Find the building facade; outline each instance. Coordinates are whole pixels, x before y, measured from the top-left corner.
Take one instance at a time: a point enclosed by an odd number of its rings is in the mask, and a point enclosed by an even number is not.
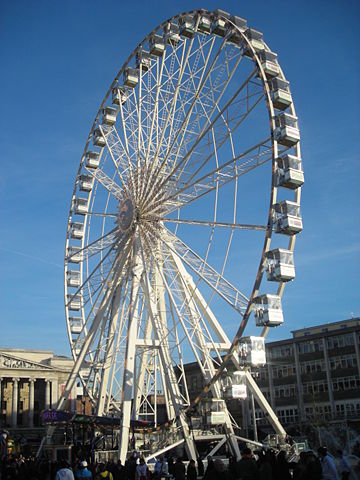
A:
[[[266,344],[267,364],[257,372],[258,377],[257,381],[262,391],[284,425],[318,423],[344,420],[349,421],[360,419],[360,317],[347,320],[294,331],[291,339]],[[260,425],[264,423],[261,419],[263,413],[257,409],[256,416]]]
[[[0,353],[0,427],[13,430],[24,429],[34,429],[41,426],[41,411],[50,408],[54,408],[65,386],[69,374],[73,365],[73,360],[69,358],[55,355],[51,351],[35,350],[11,349],[1,348]],[[76,409],[76,386],[65,409],[72,411]]]
[[[360,317],[293,331],[290,339],[266,343],[266,354],[267,362],[265,366],[252,371],[257,383],[281,422],[287,430],[293,429],[295,433],[301,433],[302,427],[311,424],[324,424],[334,422],[348,422],[359,423],[356,427],[360,429]],[[249,429],[253,429],[254,417],[258,428],[269,434],[272,430],[263,411],[255,405],[255,416],[252,410],[252,398],[249,394],[247,400],[230,400],[228,406],[237,423],[243,427],[246,435]],[[195,398],[203,386],[201,374],[196,364],[186,365],[189,391],[191,398]]]

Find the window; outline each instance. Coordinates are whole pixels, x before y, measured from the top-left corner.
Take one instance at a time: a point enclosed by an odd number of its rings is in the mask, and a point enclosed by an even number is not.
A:
[[[342,348],[342,347],[355,345],[354,344],[354,339],[352,334],[345,334],[341,335],[337,335],[336,337],[333,336],[328,338],[327,341],[328,349]]]
[[[286,365],[276,366],[272,367],[272,371],[274,379],[275,378],[281,378],[296,375],[296,369],[294,365],[288,364],[290,365]]]
[[[271,354],[271,358],[279,358],[288,357],[293,355],[293,349],[292,345],[284,345],[286,346],[276,347],[275,347],[270,350]]]
[[[347,377],[332,379],[333,389],[334,391],[338,391],[351,390],[356,389],[360,385],[360,381],[359,377],[355,376],[351,376]]]
[[[309,374],[309,373],[325,371],[325,363],[324,359],[321,359],[317,360],[309,361],[305,362],[301,362],[300,369],[301,369],[301,373]]]
[[[300,354],[316,352],[324,350],[323,349],[323,343],[322,339],[319,339],[315,340],[310,340],[298,343],[298,350]]]

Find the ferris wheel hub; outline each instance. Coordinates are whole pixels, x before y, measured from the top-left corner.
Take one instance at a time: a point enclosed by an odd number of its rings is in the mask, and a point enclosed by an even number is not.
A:
[[[118,220],[117,222],[119,230],[123,233],[127,232],[132,226],[134,222],[136,215],[136,209],[133,200],[129,197],[127,197],[119,203],[119,207]]]

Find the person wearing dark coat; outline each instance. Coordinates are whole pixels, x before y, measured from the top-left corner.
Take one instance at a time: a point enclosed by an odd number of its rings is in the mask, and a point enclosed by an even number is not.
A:
[[[199,456],[197,460],[197,465],[198,475],[202,477],[204,476],[204,467],[202,459]]]
[[[255,461],[252,455],[252,451],[248,448],[244,448],[241,453],[242,457],[236,464],[236,471],[237,479],[255,480],[259,480],[259,474],[257,466]]]
[[[274,480],[273,472],[272,471],[272,466],[268,455],[264,451],[260,451],[258,455],[259,455],[259,457],[257,463],[259,478],[259,480]]]
[[[182,458],[177,458],[177,459],[174,466],[174,474],[175,480],[185,480],[185,466],[181,459]]]
[[[190,460],[188,465],[186,473],[187,475],[187,480],[197,480],[197,472],[195,462],[194,460]]]
[[[286,452],[282,449],[278,454],[276,460],[276,478],[283,480],[291,480],[292,478],[290,471],[290,467],[292,470],[292,467],[290,463],[286,460]]]

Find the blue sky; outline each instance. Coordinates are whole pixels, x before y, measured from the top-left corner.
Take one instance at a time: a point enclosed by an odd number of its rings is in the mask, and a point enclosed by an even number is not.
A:
[[[287,338],[292,330],[360,315],[360,294],[358,275],[360,264],[359,184],[360,178],[358,141],[360,132],[358,109],[360,102],[360,69],[359,58],[360,36],[360,4],[357,0],[273,1],[146,1],[123,2],[115,1],[17,1],[0,3],[0,53],[2,68],[0,79],[1,118],[0,235],[0,345],[4,347],[49,349],[59,354],[69,354],[63,302],[63,260],[68,212],[77,169],[90,128],[104,95],[117,72],[138,43],[158,24],[177,13],[196,8],[223,9],[247,19],[250,26],[263,32],[265,41],[277,53],[285,74],[290,81],[302,135],[302,155],[306,179],[301,206],[305,230],[298,236],[295,251],[297,278],[285,289],[284,303],[285,325],[271,332],[270,340]]]

